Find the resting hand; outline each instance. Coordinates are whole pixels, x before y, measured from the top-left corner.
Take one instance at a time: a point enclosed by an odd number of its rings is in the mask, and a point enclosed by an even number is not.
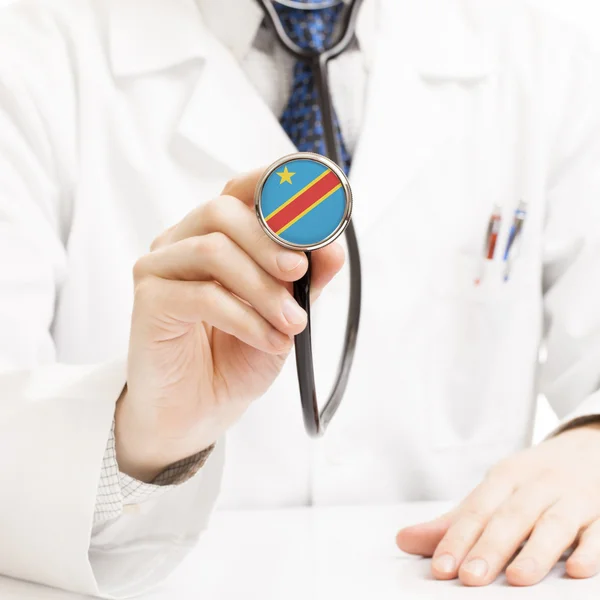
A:
[[[409,553],[432,557],[432,573],[436,579],[460,579],[465,585],[476,586],[489,584],[506,568],[506,577],[510,584],[522,586],[535,584],[544,578],[561,557],[573,545],[577,546],[566,562],[566,573],[573,578],[591,577],[600,570],[600,426],[590,425],[568,431],[503,461],[491,470],[486,478],[455,510],[433,521],[401,530],[397,537],[398,547]]]
[[[134,269],[134,303],[130,336],[127,388],[117,407],[116,432],[117,456],[121,470],[141,480],[150,480],[169,464],[208,448],[238,419],[251,402],[267,391],[279,372],[292,346],[293,336],[305,329],[307,316],[291,295],[291,284],[306,272],[308,266],[305,254],[281,248],[263,232],[253,209],[254,191],[261,172],[256,172],[231,181],[218,198],[199,207],[157,239],[148,254],[139,259]],[[314,292],[321,290],[343,265],[343,250],[333,244],[313,254],[312,279]]]

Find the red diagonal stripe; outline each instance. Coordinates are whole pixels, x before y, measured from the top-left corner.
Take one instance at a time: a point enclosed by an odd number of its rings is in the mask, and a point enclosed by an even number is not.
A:
[[[276,232],[311,206],[340,183],[336,174],[332,170],[329,173],[293,201],[287,206],[267,221],[267,224],[272,231]]]

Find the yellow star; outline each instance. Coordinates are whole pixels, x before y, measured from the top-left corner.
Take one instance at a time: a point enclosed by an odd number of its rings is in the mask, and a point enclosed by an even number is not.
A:
[[[292,185],[292,180],[291,178],[297,173],[293,172],[290,172],[287,167],[286,165],[283,172],[277,172],[276,174],[280,176],[281,180],[280,179],[280,184],[287,182]]]

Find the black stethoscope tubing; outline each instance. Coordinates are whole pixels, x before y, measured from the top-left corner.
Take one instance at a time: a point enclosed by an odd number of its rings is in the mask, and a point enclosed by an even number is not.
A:
[[[321,411],[318,404],[315,382],[311,336],[310,301],[311,255],[307,251],[308,269],[305,275],[294,284],[294,297],[308,315],[308,323],[304,331],[295,337],[295,352],[303,417],[306,431],[312,437],[321,437],[340,405],[347,386],[355,351],[360,318],[362,285],[360,257],[357,239],[351,220],[345,230],[350,274],[350,292],[346,330],[342,355],[334,385],[329,398]],[[346,50],[354,38],[357,18],[362,0],[353,0],[343,18],[340,39],[330,48],[322,52],[315,52],[301,48],[288,38],[271,0],[259,0],[272,25],[281,44],[293,57],[310,64],[317,89],[318,100],[321,111],[326,155],[338,165],[342,165],[341,152],[335,135],[334,114],[328,75],[328,62]]]

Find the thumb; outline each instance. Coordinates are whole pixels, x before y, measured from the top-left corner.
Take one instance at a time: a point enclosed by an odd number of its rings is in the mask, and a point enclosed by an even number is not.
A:
[[[396,542],[399,548],[406,553],[424,556],[432,556],[437,546],[447,531],[453,520],[454,512],[449,512],[431,521],[411,526],[400,530],[396,537]]]

